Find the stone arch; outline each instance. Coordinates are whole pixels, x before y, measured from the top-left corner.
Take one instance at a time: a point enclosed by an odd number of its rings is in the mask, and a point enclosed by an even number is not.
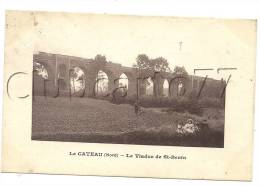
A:
[[[125,73],[122,73],[119,77],[118,83],[119,82],[118,86],[121,87],[126,87],[124,88],[128,89],[128,80],[129,82],[128,77]]]
[[[80,92],[85,91],[86,87],[86,72],[82,67],[78,66],[73,66],[70,70],[70,86],[71,92],[72,94],[76,94]]]
[[[163,95],[164,97],[168,97],[169,95],[169,83],[167,79],[164,79],[163,84]]]
[[[99,96],[102,95],[106,95],[109,91],[109,78],[107,74],[107,73],[102,70],[99,70],[97,73],[95,87],[95,95]]]
[[[179,96],[183,95],[184,87],[184,82],[183,81],[179,81],[177,85],[177,96]]]
[[[149,96],[153,96],[154,94],[154,82],[152,78],[151,77],[147,77],[149,78],[145,79],[145,95]]]
[[[114,74],[111,70],[104,66],[100,66],[96,65],[93,61],[93,63],[87,64],[86,67],[87,67],[86,70],[87,77],[86,78],[86,87],[87,87],[86,91],[86,95],[89,96],[96,96],[97,88],[100,84],[102,82],[99,82],[99,85],[97,85],[98,83],[97,81],[99,72],[104,72],[106,75],[107,79],[105,84],[108,84],[108,88],[107,93],[111,93],[113,90],[113,89],[117,87],[117,85],[118,81],[114,82],[115,79],[119,77],[115,75]]]
[[[127,95],[128,90],[129,86],[129,82],[128,77],[125,73],[121,73],[121,75],[119,75],[119,77],[117,81],[116,83],[115,81],[115,84],[119,89],[116,90],[123,95]]]
[[[81,97],[88,96],[92,95],[90,94],[91,90],[91,86],[95,80],[96,76],[95,75],[94,76],[95,72],[93,72],[93,68],[91,68],[87,62],[82,60],[79,60],[71,58],[69,61],[70,62],[69,64],[70,72],[68,73],[72,73],[75,67],[79,68],[83,71],[84,75],[84,76],[81,77],[79,83],[83,83],[84,81],[84,88],[81,88],[81,90],[75,94],[73,95],[75,96],[79,96]],[[73,82],[70,80],[69,79],[70,84],[70,88]],[[70,92],[73,93],[73,90]],[[91,77],[92,76],[94,77]],[[93,91],[93,88],[92,89]]]
[[[45,66],[45,65],[42,64],[38,62],[34,62],[33,65],[33,69],[35,73],[36,71],[36,75],[37,75],[44,79],[48,79],[48,72]]]
[[[137,86],[136,88],[137,82],[137,78],[135,74],[134,74],[130,71],[121,71],[123,72],[121,73],[126,75],[128,80],[127,95],[133,95],[137,93]]]
[[[169,85],[169,96],[174,96],[172,97],[179,96],[183,96],[185,94],[186,90],[185,88],[187,79],[185,76],[178,76],[176,77],[175,77],[171,79],[170,78]]]
[[[32,90],[34,95],[46,95],[52,93],[54,90],[54,71],[48,63],[43,62],[34,60],[33,63],[33,73]]]
[[[119,78],[119,76],[118,72],[110,70],[111,69],[105,68],[100,68],[99,71],[103,71],[107,76],[108,80],[108,93],[112,93],[113,90],[118,87],[118,81],[115,80]]]
[[[46,71],[48,75],[48,77],[44,79],[53,80],[54,80],[54,75],[55,77],[54,72],[54,68],[53,70],[52,66],[45,62],[39,61],[34,60],[33,63],[33,69],[35,74],[39,75],[38,71],[35,67],[36,64],[38,64],[42,66],[43,66],[43,67]]]

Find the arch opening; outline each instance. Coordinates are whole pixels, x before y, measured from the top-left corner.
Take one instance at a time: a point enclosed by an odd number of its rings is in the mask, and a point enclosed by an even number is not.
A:
[[[164,97],[168,97],[169,95],[169,83],[167,79],[165,79],[163,85],[163,95]]]
[[[125,87],[120,89],[122,92],[126,92],[128,89],[128,78],[126,74],[124,73],[122,73],[119,78],[119,82],[118,87]]]
[[[108,93],[108,84],[109,82],[108,77],[106,73],[104,71],[100,70],[101,71],[98,71],[96,79],[95,90],[95,94],[99,96],[102,95],[104,95]]]
[[[184,93],[184,83],[181,81],[179,81],[177,85],[177,96],[182,96]]]
[[[72,94],[80,92],[84,90],[86,85],[85,84],[85,74],[83,70],[79,67],[75,66],[77,67],[72,68],[72,71],[70,73],[70,84],[71,92]]]
[[[153,81],[151,77],[150,77],[146,79],[145,84],[145,95],[150,96],[152,96],[154,92],[154,85]]]
[[[44,79],[48,79],[48,74],[47,70],[43,64],[42,66],[42,64],[37,62],[33,62],[33,70],[35,70],[40,77]]]

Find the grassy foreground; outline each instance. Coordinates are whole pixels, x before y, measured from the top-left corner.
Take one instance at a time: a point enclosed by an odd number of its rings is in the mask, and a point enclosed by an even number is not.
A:
[[[48,98],[37,96],[33,102],[32,125],[32,140],[55,141],[84,142],[97,143],[114,143],[123,144],[158,145],[188,146],[211,147],[224,147],[224,120],[223,111],[218,109],[208,109],[203,116],[194,115],[187,113],[169,112],[165,112],[160,108],[143,108],[142,114],[138,116],[135,115],[133,106],[126,104],[115,105],[105,100],[101,100],[89,98],[80,98],[74,97],[70,100],[68,97]],[[209,118],[209,130],[194,136],[178,136],[176,132],[178,122],[184,122],[190,118],[197,120],[204,119],[205,117]]]

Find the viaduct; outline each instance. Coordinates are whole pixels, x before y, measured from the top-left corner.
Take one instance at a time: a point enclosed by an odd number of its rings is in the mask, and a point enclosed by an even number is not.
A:
[[[45,85],[45,89],[48,95],[51,96],[56,94],[58,87],[61,94],[64,95],[68,95],[70,91],[70,81],[69,70],[75,67],[79,67],[84,73],[84,79],[85,87],[84,96],[91,96],[95,95],[95,84],[97,77],[97,73],[101,70],[106,73],[108,80],[108,92],[112,92],[119,86],[117,80],[121,74],[126,74],[128,81],[128,87],[127,96],[136,95],[138,88],[138,95],[145,95],[146,83],[148,76],[152,77],[153,83],[153,97],[160,97],[164,96],[164,89],[163,85],[165,81],[167,81],[169,94],[166,95],[170,97],[179,96],[178,91],[178,86],[181,82],[183,85],[183,92],[180,96],[188,96],[192,94],[197,94],[204,83],[204,87],[201,92],[201,96],[212,97],[220,97],[221,91],[225,85],[224,80],[217,80],[209,78],[204,82],[205,78],[188,74],[185,78],[177,76],[172,73],[149,74],[141,75],[141,79],[137,81],[137,77],[140,77],[140,72],[137,68],[131,67],[125,67],[120,64],[109,62],[99,65],[97,65],[93,59],[86,59],[72,56],[40,52],[33,55],[33,62],[41,64],[47,70],[48,76],[48,80]],[[43,79],[38,73],[34,72],[33,79],[33,90],[35,95],[43,95],[44,86]]]

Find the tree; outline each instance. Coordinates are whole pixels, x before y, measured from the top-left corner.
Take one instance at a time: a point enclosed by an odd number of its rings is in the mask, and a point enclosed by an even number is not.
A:
[[[159,57],[157,58],[149,60],[151,61],[151,65],[153,69],[153,70],[163,72],[169,72],[170,70],[168,62],[165,58],[161,57]]]
[[[161,57],[150,59],[149,58],[146,54],[141,54],[137,56],[136,61],[136,65],[133,66],[136,67],[137,67],[139,71],[139,76],[143,78],[151,77],[149,78],[152,80],[153,86],[153,92],[154,96],[157,96],[159,91],[159,82],[158,78],[155,77],[156,75],[155,71],[156,72],[170,72],[170,70],[168,62],[165,58]],[[146,79],[146,82],[149,87],[150,84],[149,79]]]
[[[149,72],[156,72],[154,71],[166,72],[170,71],[169,65],[167,60],[165,58],[161,57],[160,57],[153,59],[149,59],[149,57],[145,54],[139,54],[136,59],[136,64],[133,66],[142,70],[143,69],[144,69]]]
[[[106,57],[104,55],[98,54],[97,54],[93,60],[91,61],[93,61],[92,65],[93,69],[97,69],[95,70],[97,71],[103,68],[106,64],[107,62],[108,64]]]
[[[98,54],[97,54],[94,59],[95,62],[98,63],[103,64],[107,63],[106,57],[104,55]]]
[[[137,56],[136,60],[137,64],[134,64],[134,67],[137,67],[141,69],[148,69],[150,68],[149,63],[149,57],[145,54],[141,54]]]
[[[180,67],[181,66],[175,66],[173,73],[174,75],[178,75],[187,76],[188,74],[184,66]]]

